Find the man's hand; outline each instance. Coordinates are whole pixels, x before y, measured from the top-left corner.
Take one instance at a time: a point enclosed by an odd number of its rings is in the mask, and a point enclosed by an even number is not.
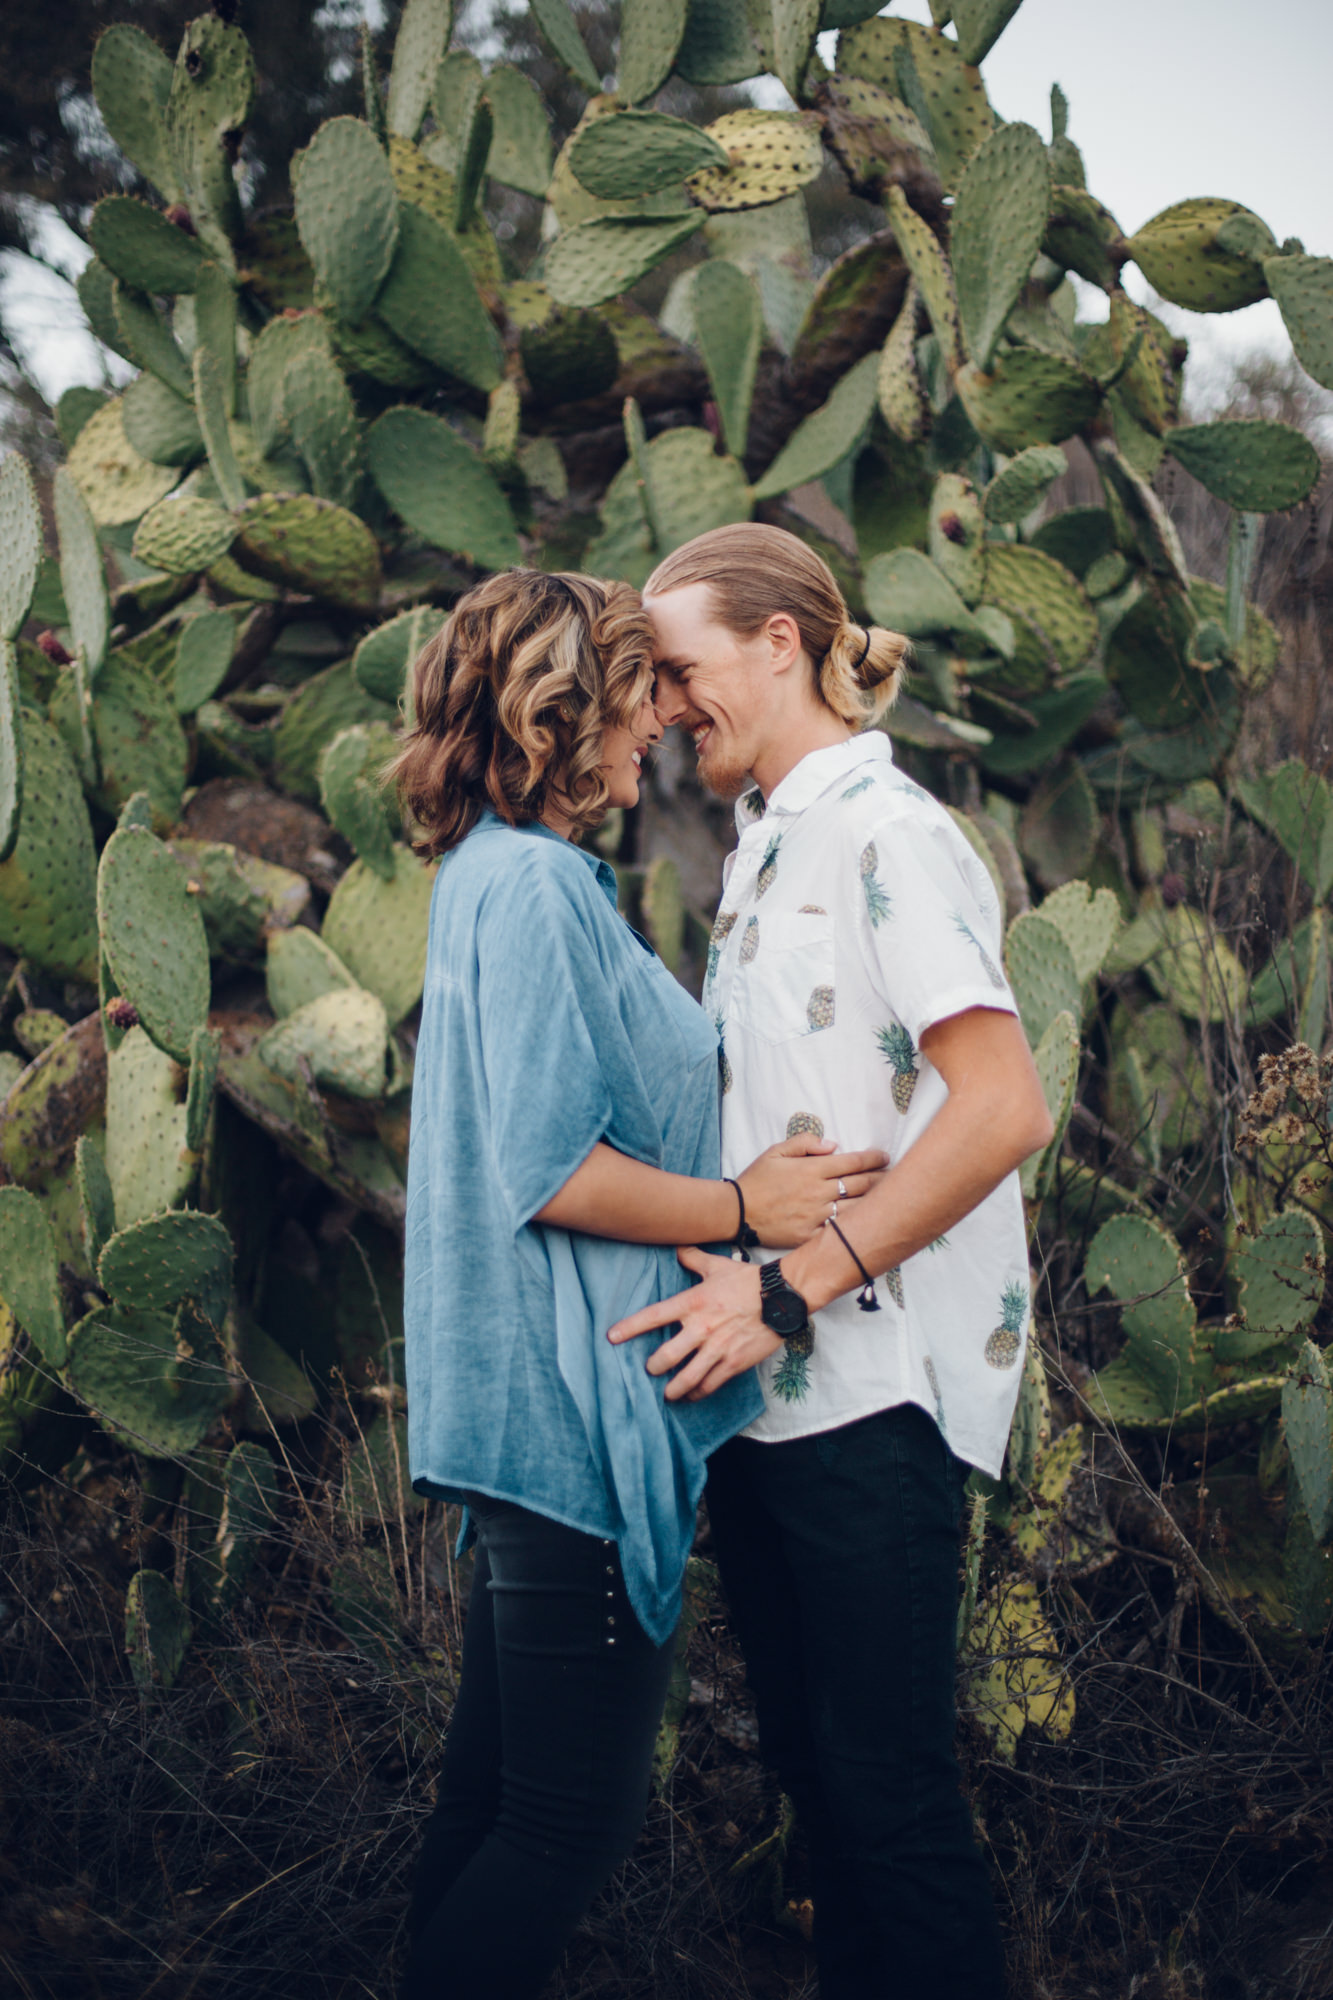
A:
[[[664,1390],[667,1400],[698,1400],[716,1391],[728,1380],[772,1355],[784,1343],[762,1320],[760,1310],[759,1267],[688,1247],[677,1251],[681,1266],[702,1276],[702,1284],[643,1309],[612,1327],[607,1337],[616,1344],[679,1321],[682,1330],[662,1345],[647,1362],[647,1372],[659,1376],[680,1369]]]

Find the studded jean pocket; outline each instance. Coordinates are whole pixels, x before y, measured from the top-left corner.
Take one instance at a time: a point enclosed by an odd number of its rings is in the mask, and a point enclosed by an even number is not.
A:
[[[826,910],[812,908],[793,911],[757,911],[744,924],[734,979],[734,1016],[738,1025],[765,1042],[781,1042],[829,1029],[834,1023],[836,1009],[834,920]]]

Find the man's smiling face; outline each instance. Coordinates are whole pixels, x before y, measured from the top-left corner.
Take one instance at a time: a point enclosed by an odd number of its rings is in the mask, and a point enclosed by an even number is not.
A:
[[[693,738],[701,781],[719,797],[734,798],[744,790],[764,740],[763,716],[772,692],[772,676],[764,670],[770,653],[762,634],[749,640],[717,621],[707,583],[697,583],[643,599],[656,636],[657,693],[654,702],[662,725],[678,724]]]

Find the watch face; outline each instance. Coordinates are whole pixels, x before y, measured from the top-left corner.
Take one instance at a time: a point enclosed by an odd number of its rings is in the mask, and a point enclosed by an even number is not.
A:
[[[808,1323],[808,1310],[804,1300],[779,1274],[770,1279],[766,1274],[776,1268],[771,1265],[765,1267],[765,1276],[761,1283],[761,1315],[766,1325],[783,1339],[801,1331]]]

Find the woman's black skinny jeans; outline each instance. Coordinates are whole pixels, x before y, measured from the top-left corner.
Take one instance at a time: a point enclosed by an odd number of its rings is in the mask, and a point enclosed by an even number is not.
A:
[[[530,2000],[541,1992],[586,1908],[634,1843],[646,1809],[654,1747],[671,1665],[672,1645],[652,1646],[629,1606],[616,1547],[506,1502],[468,1496],[478,1535],[472,1595],[465,1632],[460,1692],[448,1732],[437,1804],[426,1830],[407,1923],[411,1950],[400,2000]]]

